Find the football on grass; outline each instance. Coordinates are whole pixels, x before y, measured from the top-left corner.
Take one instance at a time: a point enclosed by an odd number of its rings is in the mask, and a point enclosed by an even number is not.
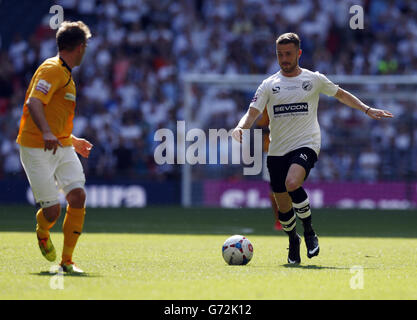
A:
[[[222,254],[225,261],[230,265],[246,265],[252,259],[253,253],[253,247],[250,241],[245,237],[241,235],[234,235],[226,240],[223,245],[222,250]]]

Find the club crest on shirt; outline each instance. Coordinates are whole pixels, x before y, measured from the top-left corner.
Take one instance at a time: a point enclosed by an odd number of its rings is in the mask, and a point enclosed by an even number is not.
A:
[[[51,84],[46,81],[47,80],[40,79],[37,84],[35,88],[35,90],[39,91],[45,94],[46,95],[48,94],[50,89],[51,89]]]
[[[302,88],[306,91],[310,91],[312,89],[312,85],[313,86],[311,81],[307,80],[308,81],[304,81],[302,84]]]

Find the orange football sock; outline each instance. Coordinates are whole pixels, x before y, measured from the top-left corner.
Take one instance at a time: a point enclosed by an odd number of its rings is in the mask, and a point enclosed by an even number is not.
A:
[[[64,241],[62,256],[62,262],[69,261],[72,259],[73,252],[74,250],[78,239],[81,234],[83,227],[85,215],[85,208],[78,209],[72,208],[68,204],[66,214],[63,225]]]
[[[50,234],[49,230],[53,227],[56,221],[51,222],[46,219],[43,212],[42,208],[40,209],[39,209],[36,215],[37,224],[36,228],[36,232],[39,239],[44,239],[48,238]]]

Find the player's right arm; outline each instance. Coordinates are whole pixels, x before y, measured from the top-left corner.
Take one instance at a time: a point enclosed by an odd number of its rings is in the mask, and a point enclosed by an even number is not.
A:
[[[88,141],[86,139],[80,138],[77,137],[72,134],[72,136],[71,134],[73,146],[75,150],[75,151],[85,158],[88,158],[91,150],[93,147],[93,145]]]
[[[232,133],[232,137],[239,142],[242,142],[243,129],[250,129],[256,120],[263,111],[267,104],[269,99],[267,86],[267,80],[264,80],[257,90],[249,106],[249,108],[245,115],[242,117],[237,126]]]
[[[44,146],[44,150],[53,150],[53,154],[55,154],[58,147],[62,145],[57,138],[52,132],[48,123],[46,119],[44,111],[44,107],[42,101],[34,97],[30,97],[26,105],[27,105],[31,117],[36,125],[42,133],[43,139],[45,144]]]
[[[237,126],[232,133],[232,137],[238,141],[238,142],[242,142],[242,137],[244,128],[245,129],[250,129],[254,123],[261,113],[259,110],[253,107],[249,107],[249,108],[245,115],[242,117]]]

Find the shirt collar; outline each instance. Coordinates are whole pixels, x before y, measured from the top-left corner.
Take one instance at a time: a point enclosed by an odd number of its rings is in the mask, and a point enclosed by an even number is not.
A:
[[[72,72],[71,68],[69,66],[62,58],[63,57],[59,57],[59,58],[61,61],[62,62],[62,66],[66,67],[69,71],[70,72]]]

